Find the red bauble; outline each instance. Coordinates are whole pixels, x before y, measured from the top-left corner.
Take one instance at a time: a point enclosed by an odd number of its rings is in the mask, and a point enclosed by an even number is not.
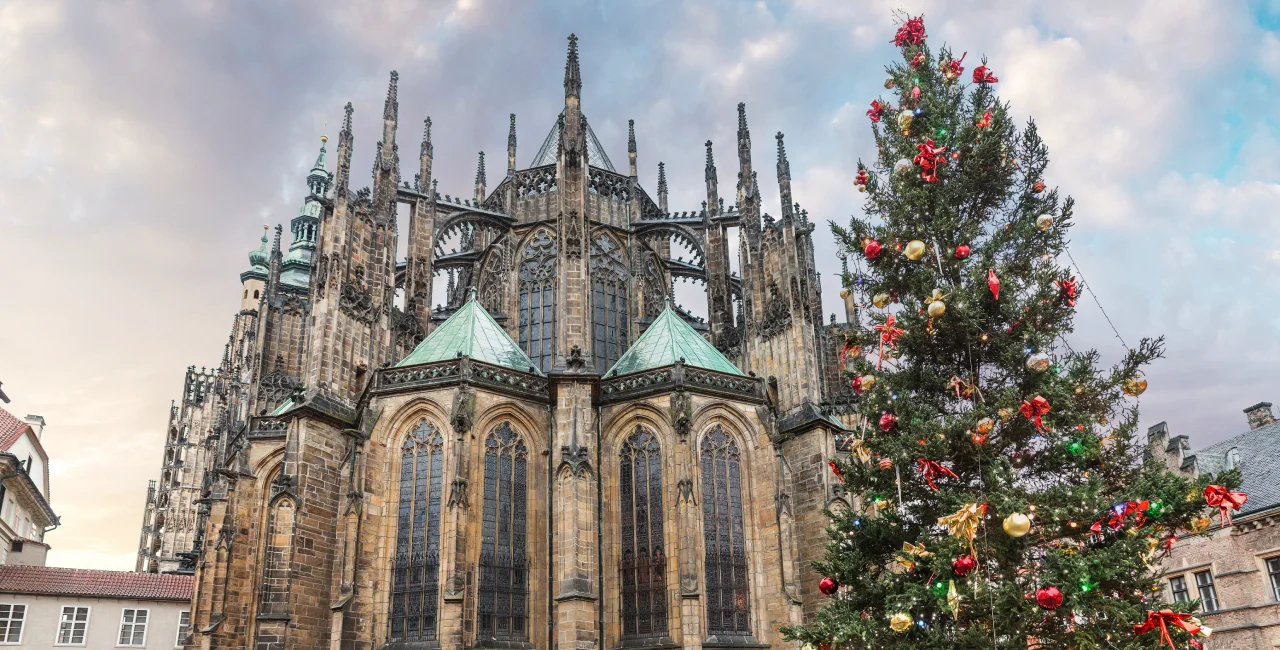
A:
[[[962,244],[955,247],[954,258],[958,260],[963,260],[968,258],[970,254],[970,246]]]
[[[829,577],[823,577],[819,584],[819,591],[825,595],[832,596],[837,592],[839,586],[833,578]]]
[[[897,416],[891,413],[883,413],[880,419],[879,424],[882,431],[887,432],[891,430],[896,424],[898,419]]]
[[[959,577],[964,577],[976,567],[976,561],[972,555],[964,554],[953,560],[952,567],[955,574]]]
[[[1045,183],[1041,180],[1036,180],[1033,184],[1032,190],[1036,193],[1040,193],[1044,191],[1046,187]]]
[[[861,394],[865,391],[862,385],[862,376],[857,376],[852,379],[850,384],[853,391],[857,394]]]
[[[879,465],[880,469],[885,470],[891,469],[893,467],[893,463],[891,459],[887,458],[881,458],[879,461]]]
[[[1046,586],[1038,589],[1035,593],[1036,602],[1041,607],[1047,610],[1054,610],[1063,604],[1063,595],[1060,589],[1054,586]]]
[[[869,259],[874,259],[879,256],[883,246],[878,242],[874,240],[868,240],[864,247],[864,255]]]

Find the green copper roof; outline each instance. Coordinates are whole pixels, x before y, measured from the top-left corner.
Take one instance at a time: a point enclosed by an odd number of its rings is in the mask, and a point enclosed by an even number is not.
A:
[[[283,414],[290,409],[293,405],[293,399],[288,399],[282,403],[269,415],[274,416],[278,416]]]
[[[611,377],[671,365],[683,358],[687,365],[734,375],[744,374],[720,352],[713,347],[673,310],[669,303],[643,334],[623,355],[604,376]]]
[[[473,289],[470,299],[424,340],[396,366],[408,366],[457,358],[460,353],[478,361],[539,375],[543,374],[480,304]]]

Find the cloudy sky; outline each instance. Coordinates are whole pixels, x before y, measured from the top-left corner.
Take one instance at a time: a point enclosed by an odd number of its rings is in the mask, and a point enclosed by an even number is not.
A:
[[[1280,77],[1280,5],[1206,0],[1090,2],[878,0],[543,2],[516,0],[282,2],[0,0],[0,374],[15,414],[44,414],[53,471],[52,500],[65,525],[50,535],[52,565],[132,569],[146,483],[158,473],[167,407],[180,391],[184,367],[217,364],[239,300],[238,276],[265,223],[286,223],[300,204],[321,133],[335,136],[346,100],[355,103],[356,175],[370,170],[388,71],[400,71],[401,142],[417,143],[422,118],[433,117],[440,192],[469,195],[478,150],[503,161],[508,112],[518,114],[521,166],[527,165],[560,110],[565,36],[581,36],[584,111],[616,164],[626,165],[626,119],[636,119],[641,183],[653,189],[658,160],[667,162],[673,210],[696,210],[702,199],[703,141],[715,140],[723,184],[732,184],[736,102],[746,101],[767,207],[777,213],[772,133],[786,132],[797,200],[818,220],[843,220],[862,206],[851,184],[855,161],[873,151],[864,107],[881,91],[895,7],[925,15],[931,42],[988,58],[1015,113],[1036,119],[1053,157],[1048,179],[1079,200],[1072,250],[1081,272],[1126,341],[1163,333],[1169,337],[1169,357],[1153,366],[1142,426],[1164,420],[1199,446],[1245,430],[1244,406],[1280,397],[1280,243],[1277,81]],[[1083,299],[1072,346],[1096,346],[1111,360],[1123,350],[1092,299]],[[826,312],[838,311],[833,242],[819,236]]]

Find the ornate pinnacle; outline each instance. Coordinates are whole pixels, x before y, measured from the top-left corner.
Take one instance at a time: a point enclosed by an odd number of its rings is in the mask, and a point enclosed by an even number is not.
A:
[[[352,124],[353,106],[351,102],[347,102],[344,109],[344,119],[341,133],[349,137],[352,131]]]
[[[744,101],[737,104],[738,116],[738,137],[740,143],[745,140],[749,142],[749,134]]]
[[[484,185],[486,181],[485,163],[484,160],[485,156],[483,151],[479,152],[479,157],[477,171],[475,181],[476,185]]]
[[[569,44],[564,83],[567,95],[579,95],[581,88],[581,77],[577,45],[577,39],[576,35],[571,33],[568,38]]]
[[[659,162],[658,167],[658,176],[657,191],[659,195],[666,194],[668,190],[665,172],[665,166],[663,162]]]
[[[775,137],[777,141],[777,157],[778,173],[780,177],[785,176],[789,178],[789,163],[786,155],[784,141],[784,133],[778,132]]]
[[[390,74],[390,78],[387,96],[384,105],[384,119],[394,119],[398,113],[398,100],[397,96],[398,72],[393,70]]]
[[[516,113],[510,113],[510,122],[508,138],[508,148],[516,148]]]
[[[628,121],[629,132],[628,141],[628,153],[637,153],[634,124],[634,119]]]
[[[716,169],[713,156],[712,143],[710,139],[705,142],[706,152],[706,165],[705,163],[706,180],[710,181],[716,179]]]

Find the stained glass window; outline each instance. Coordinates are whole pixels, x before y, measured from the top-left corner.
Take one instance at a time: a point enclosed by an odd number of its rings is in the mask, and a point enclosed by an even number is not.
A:
[[[620,247],[609,235],[599,234],[591,243],[590,273],[592,284],[592,305],[593,353],[597,371],[603,373],[616,362],[629,345],[628,326],[629,315],[628,304],[628,272]]]
[[[701,444],[702,504],[704,519],[705,578],[708,607],[708,632],[713,635],[746,636],[750,634],[747,566],[745,548],[740,454],[737,444],[718,425],[705,435]]]
[[[621,559],[621,606],[623,635],[627,637],[649,637],[667,634],[667,597],[666,592],[661,463],[659,443],[652,433],[639,426],[623,444],[620,456]]]
[[[441,501],[443,478],[443,438],[435,427],[424,421],[405,438],[401,451],[396,547],[392,579],[390,640],[435,640],[437,636]]]
[[[528,561],[526,551],[527,474],[528,450],[520,435],[507,423],[502,423],[490,432],[485,442],[484,473],[484,495],[482,521],[482,539],[479,566],[478,633],[477,645],[483,645],[487,641],[528,641]]]
[[[519,266],[519,283],[518,326],[519,344],[543,372],[551,370],[555,354],[556,288],[557,246],[546,230],[540,230],[533,236],[521,255]]]

